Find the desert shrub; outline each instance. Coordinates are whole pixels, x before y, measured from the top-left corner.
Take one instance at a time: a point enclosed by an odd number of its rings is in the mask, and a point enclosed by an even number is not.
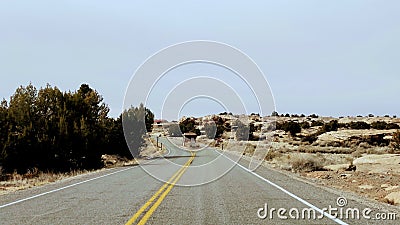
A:
[[[311,127],[318,126],[323,126],[324,124],[325,123],[321,120],[314,120],[316,121],[312,121],[311,126]]]
[[[318,139],[318,136],[324,133],[333,131],[337,131],[339,126],[340,126],[337,120],[333,120],[328,123],[324,123],[323,121],[313,121],[311,126],[319,124],[318,125],[322,124],[322,126],[316,133],[302,137],[301,141],[303,142],[307,142],[312,143]]]
[[[358,146],[359,142],[356,140],[348,140],[344,142],[344,146],[352,148],[356,148]]]
[[[367,149],[371,147],[371,145],[366,142],[361,142],[359,145],[360,149],[361,148]]]
[[[269,150],[265,158],[266,161],[271,161],[275,158],[278,158],[282,156],[282,153],[278,152],[280,151],[273,150]]]
[[[398,124],[394,123],[388,123],[386,129],[400,129],[400,126]]]
[[[371,125],[365,122],[361,121],[356,121],[358,122],[351,122],[349,123],[349,127],[352,129],[370,129]]]
[[[291,156],[290,163],[291,167],[292,165],[292,169],[298,172],[309,172],[321,170],[323,169],[323,161],[322,159],[315,156],[309,155],[296,155],[292,157]]]
[[[251,144],[246,144],[244,154],[248,153],[247,154],[253,155],[254,151],[255,153],[256,146]]]
[[[334,147],[334,143],[336,142],[330,141],[328,142],[326,142],[326,146],[329,147]]]
[[[379,130],[397,129],[399,129],[400,128],[398,124],[392,123],[388,123],[384,121],[376,121],[371,124],[371,128]]]
[[[302,129],[306,129],[310,128],[310,123],[306,121],[305,121],[301,123],[300,122],[300,126]]]
[[[365,151],[361,149],[359,149],[355,150],[351,155],[355,158],[359,158],[363,156],[362,155]]]
[[[199,130],[195,127],[199,125],[194,118],[187,118],[186,120],[182,121],[179,123],[179,127],[182,132],[182,133],[193,132],[197,134],[198,135],[200,135],[200,130]]]
[[[286,121],[283,125],[282,129],[287,132],[289,132],[292,137],[296,136],[296,134],[301,132],[301,128],[299,123],[291,121],[287,122]]]
[[[389,145],[390,141],[384,138],[385,135],[383,134],[376,134],[378,135],[373,135],[365,137],[362,140],[362,142],[365,142],[369,144],[370,145],[374,146],[378,146],[382,145],[385,146]]]
[[[301,127],[299,123],[291,121],[287,121],[289,122],[277,123],[276,128],[277,126],[277,130],[284,130],[285,132],[289,132],[293,137],[296,136],[297,133],[301,132]]]
[[[337,142],[333,142],[332,147],[341,147],[341,143]]]
[[[315,114],[312,114],[308,117],[314,118],[318,118],[319,116]]]
[[[337,131],[339,126],[338,122],[337,120],[333,120],[328,123],[324,124],[321,129],[321,133],[329,132],[333,131]]]
[[[303,136],[301,139],[302,142],[309,142],[311,144],[315,142],[318,138],[318,135],[312,134],[311,135]]]
[[[393,151],[396,152],[400,151],[400,130],[399,130],[393,134],[391,142],[391,146]]]

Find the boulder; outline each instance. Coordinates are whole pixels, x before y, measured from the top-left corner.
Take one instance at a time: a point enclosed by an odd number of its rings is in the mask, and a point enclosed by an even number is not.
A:
[[[400,191],[398,192],[393,192],[389,194],[385,197],[385,201],[386,200],[389,202],[394,204],[395,205],[400,205]]]
[[[367,155],[356,159],[353,161],[353,165],[355,165],[357,171],[371,173],[385,173],[385,174],[389,173],[393,173],[400,174],[400,154],[370,154],[372,155]]]
[[[390,136],[397,131],[393,129],[391,130],[353,130],[347,129],[345,130],[341,130],[324,133],[318,136],[316,143],[322,146],[327,145],[332,146],[336,145],[343,146],[343,144],[348,142],[355,143],[361,143],[366,142],[372,145],[374,142],[381,143],[383,142],[388,143],[389,141],[386,137]]]

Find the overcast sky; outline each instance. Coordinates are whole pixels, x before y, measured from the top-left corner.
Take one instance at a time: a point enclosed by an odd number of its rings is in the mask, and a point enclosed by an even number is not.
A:
[[[241,50],[253,59],[264,73],[273,92],[277,111],[281,113],[314,113],[330,116],[367,114],[384,115],[399,115],[400,77],[400,1],[379,0],[291,1],[261,1],[240,4],[229,1],[187,1],[183,2],[165,1],[61,1],[0,1],[0,96],[8,99],[19,85],[26,85],[31,81],[36,87],[45,86],[47,82],[65,91],[78,89],[81,83],[87,83],[102,95],[111,108],[110,116],[117,117],[121,112],[125,91],[134,72],[147,58],[161,49],[180,42],[194,40],[212,40],[229,44]],[[188,102],[180,113],[194,115],[208,112],[215,113],[223,108],[215,102],[202,99],[196,104]],[[165,87],[161,83],[160,89],[174,87],[173,80],[165,78]],[[207,76],[205,73],[194,69],[192,75]],[[203,105],[205,110],[200,110],[195,106]]]

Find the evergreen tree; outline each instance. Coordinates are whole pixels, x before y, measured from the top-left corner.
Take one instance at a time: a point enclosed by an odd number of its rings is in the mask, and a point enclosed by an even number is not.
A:
[[[118,119],[108,118],[109,109],[97,92],[84,83],[77,91],[63,93],[56,87],[47,86],[38,90],[31,84],[25,87],[19,87],[11,97],[8,105],[4,99],[0,105],[0,163],[6,171],[18,170],[21,174],[34,167],[43,170],[66,171],[73,169],[89,169],[101,167],[101,155],[106,153],[117,154],[127,157],[132,157],[130,153],[124,136],[122,123],[123,113]],[[133,108],[125,112],[135,125],[135,129],[129,134],[141,138],[135,139],[130,139],[134,144],[134,148],[139,149],[142,143],[146,128],[150,129],[154,119],[154,114],[149,110],[141,106],[137,108]]]
[[[142,103],[139,107],[132,107],[124,111],[122,115],[122,122],[123,120],[125,138],[130,151],[133,157],[139,157],[140,153],[140,149],[144,142],[144,136],[146,133],[146,124],[145,120],[146,110]]]

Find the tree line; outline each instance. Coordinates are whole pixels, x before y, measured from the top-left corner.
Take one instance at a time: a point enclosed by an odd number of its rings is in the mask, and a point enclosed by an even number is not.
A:
[[[145,129],[137,129],[126,134],[140,138],[139,144],[143,144],[143,136],[147,130],[151,130],[151,125],[154,120],[154,114],[142,105],[126,110],[117,118],[108,117],[109,110],[100,93],[83,83],[77,91],[62,92],[57,87],[47,86],[38,90],[30,83],[27,87],[20,86],[10,98],[9,102],[3,99],[0,105],[0,163],[5,171],[16,171],[23,173],[32,168],[36,168],[40,170],[59,171],[68,171],[74,169],[92,169],[102,167],[101,154],[117,154],[124,157],[132,157],[129,147],[140,149],[138,145],[128,145],[125,140],[123,128],[123,119],[128,124],[139,127],[138,123],[143,121],[142,114],[146,119]]]

